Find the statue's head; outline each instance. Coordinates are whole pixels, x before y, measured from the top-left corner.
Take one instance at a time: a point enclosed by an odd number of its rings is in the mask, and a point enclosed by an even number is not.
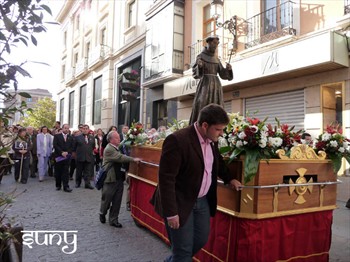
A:
[[[207,46],[207,50],[212,53],[215,53],[216,49],[220,42],[219,41],[219,37],[217,36],[210,36],[206,38]]]

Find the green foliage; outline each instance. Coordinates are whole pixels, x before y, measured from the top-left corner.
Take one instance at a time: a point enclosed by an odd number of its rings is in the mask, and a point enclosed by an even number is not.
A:
[[[50,98],[43,98],[45,99],[40,99],[32,110],[28,111],[27,110],[27,115],[21,122],[23,127],[24,126],[32,126],[36,128],[39,128],[44,125],[50,128],[51,127],[53,126],[56,120],[56,105],[54,101]]]
[[[18,65],[10,61],[12,51],[20,45],[28,46],[30,42],[34,45],[37,45],[37,40],[34,35],[38,33],[46,31],[44,19],[44,13],[52,14],[50,9],[47,5],[40,4],[41,0],[2,0],[0,3],[0,77],[0,100],[10,106],[0,109],[0,135],[4,135],[5,131],[2,124],[7,125],[9,121],[16,112],[23,113],[26,108],[26,103],[22,102],[18,105],[15,98],[19,86],[17,80],[18,74],[26,77],[30,77],[30,73],[21,67],[27,62],[25,61]],[[8,194],[0,192],[0,261],[3,257],[3,253],[8,247],[8,239],[15,239],[11,232],[11,224],[7,223],[12,221],[4,221],[7,209],[11,204],[15,196],[12,192]],[[19,91],[19,95],[26,98],[30,98],[29,94]],[[12,89],[16,92],[8,92],[8,89]],[[3,152],[5,147],[1,145],[1,151]]]
[[[27,62],[25,61],[18,65],[10,62],[11,54],[15,49],[21,45],[27,46],[31,43],[37,46],[37,40],[34,35],[41,32],[46,32],[46,30],[44,19],[44,13],[52,14],[49,7],[40,3],[42,0],[23,0],[19,1],[9,0],[3,0],[0,4],[0,18],[2,26],[0,28],[0,96],[4,103],[11,106],[3,109],[0,113],[0,122],[7,125],[9,121],[16,112],[19,112],[23,114],[23,111],[26,107],[26,103],[22,102],[18,105],[15,100],[18,84],[17,78],[19,74],[25,77],[31,77],[29,73],[22,66]],[[29,94],[22,92],[17,93],[22,97],[29,98]],[[8,92],[7,89],[12,89],[16,92]]]

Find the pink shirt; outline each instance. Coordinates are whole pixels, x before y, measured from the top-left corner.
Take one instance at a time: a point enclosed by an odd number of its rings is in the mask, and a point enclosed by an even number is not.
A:
[[[203,155],[204,163],[205,167],[201,187],[199,193],[198,198],[205,196],[209,190],[210,186],[212,182],[212,170],[214,158],[212,148],[211,146],[212,140],[208,139],[204,140],[202,136],[199,132],[197,125],[197,121],[194,125],[196,132],[200,142]]]

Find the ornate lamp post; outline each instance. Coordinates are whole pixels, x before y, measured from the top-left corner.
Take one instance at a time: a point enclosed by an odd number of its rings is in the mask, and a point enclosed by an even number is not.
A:
[[[232,53],[236,51],[237,49],[237,16],[235,15],[233,16],[229,19],[222,22],[219,21],[220,17],[223,17],[223,8],[224,0],[211,0],[211,15],[215,21],[216,25],[218,28],[222,28],[228,30],[233,36],[233,47],[232,51],[230,55],[230,59],[231,59]]]

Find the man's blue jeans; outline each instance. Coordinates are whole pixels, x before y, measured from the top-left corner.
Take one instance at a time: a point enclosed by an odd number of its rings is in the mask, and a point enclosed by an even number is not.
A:
[[[206,196],[202,197],[203,198],[198,198],[186,223],[178,229],[172,229],[168,226],[166,218],[165,221],[166,227],[170,242],[171,242],[172,256],[168,257],[165,261],[174,262],[192,262],[192,258],[207,242],[209,236],[210,226],[210,212],[208,202]]]

